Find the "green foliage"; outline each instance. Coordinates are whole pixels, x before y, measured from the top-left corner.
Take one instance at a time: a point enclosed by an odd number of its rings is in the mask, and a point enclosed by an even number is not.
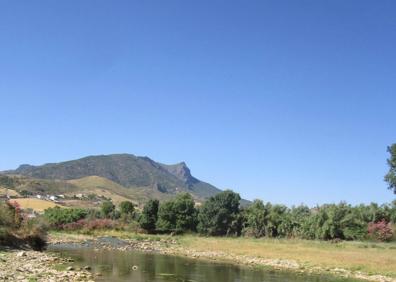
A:
[[[335,239],[342,239],[346,240],[363,239],[367,233],[367,222],[364,221],[359,213],[359,210],[344,203],[337,204],[339,205],[332,204],[319,207],[307,218],[303,225],[301,234],[303,238],[312,239],[330,240]]]
[[[121,214],[122,215],[132,215],[134,211],[134,206],[132,202],[128,201],[122,201],[119,206]]]
[[[261,200],[255,200],[245,211],[245,220],[243,233],[248,236],[253,236],[257,238],[262,237],[266,235],[266,220],[268,213],[268,211]]]
[[[258,200],[255,200],[252,205],[248,207],[245,211],[244,234],[247,236],[261,237],[265,236],[270,237],[294,237],[298,235],[303,219],[311,213],[307,207],[303,206],[289,210],[286,206],[280,205],[272,205],[268,203],[264,205],[262,201]]]
[[[135,213],[135,208],[132,202],[128,201],[124,201],[120,203],[119,208],[120,212],[120,216],[123,222],[128,223],[132,222],[136,216]]]
[[[210,198],[204,203],[199,212],[198,219],[199,223],[197,228],[199,232],[203,234],[216,236],[227,235],[239,235],[241,231],[242,219],[240,212],[239,203],[241,199],[239,195],[229,190],[227,190]]]
[[[267,205],[268,207],[269,213],[267,217],[267,228],[266,233],[268,237],[281,237],[286,236],[289,230],[288,231],[289,224],[289,220],[286,221],[287,217],[287,207],[282,205],[272,205],[268,203]]]
[[[141,228],[145,230],[149,233],[154,233],[156,229],[156,224],[158,217],[159,200],[149,200],[145,205],[143,209],[142,213],[139,219],[139,223]]]
[[[162,232],[169,232],[173,231],[178,233],[183,232],[190,231],[194,231],[195,229],[197,218],[197,214],[194,201],[191,195],[187,193],[183,193],[178,195],[175,199],[162,203],[160,206],[158,214],[157,229]]]
[[[101,207],[101,211],[104,217],[106,218],[110,218],[114,212],[115,210],[115,206],[111,201],[107,200],[103,202],[102,201]]]
[[[373,204],[366,206],[362,205],[355,207],[342,203],[338,204],[324,205],[311,210],[305,206],[294,207],[290,210],[284,206],[280,205],[263,204],[262,201],[257,200],[245,210],[244,215],[245,219],[243,233],[247,236],[261,237],[265,236],[270,237],[298,237],[308,239],[333,240],[333,239],[352,240],[359,240],[364,239],[367,235],[367,227],[369,222],[373,222],[390,219],[394,211],[392,206],[385,205],[381,206]]]
[[[67,208],[53,207],[55,208],[50,208],[45,210],[44,212],[44,216],[47,220],[50,225],[54,227],[59,227],[64,224],[75,222],[86,217],[88,215],[88,211],[84,209],[78,208],[73,208],[65,209]]]
[[[389,165],[389,170],[387,174],[385,175],[384,179],[388,184],[388,188],[392,190],[396,195],[396,143],[389,146],[387,150],[390,155],[389,159],[387,159],[388,167]]]
[[[388,206],[389,213],[390,217],[390,221],[394,224],[396,224],[396,200],[394,200],[390,206]]]

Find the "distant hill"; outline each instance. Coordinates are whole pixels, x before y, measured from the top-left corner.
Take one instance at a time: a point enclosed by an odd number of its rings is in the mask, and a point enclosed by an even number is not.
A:
[[[123,197],[129,198],[133,196],[140,199],[145,199],[153,197],[161,199],[165,199],[180,192],[189,192],[198,200],[203,200],[220,192],[221,190],[192,176],[190,170],[184,162],[172,165],[167,165],[156,162],[147,157],[140,157],[130,154],[114,154],[110,155],[91,156],[75,160],[57,163],[51,163],[39,166],[25,165],[21,165],[17,169],[2,172],[3,174],[25,176],[26,188],[36,181],[36,185],[41,187],[47,183],[53,189],[58,189],[65,193],[67,188],[76,191],[83,189],[97,189],[101,188],[109,190]],[[40,180],[47,180],[43,184]]]

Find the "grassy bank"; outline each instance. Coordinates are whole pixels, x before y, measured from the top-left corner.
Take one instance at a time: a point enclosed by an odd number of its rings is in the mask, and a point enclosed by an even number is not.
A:
[[[305,267],[342,268],[353,271],[361,271],[370,274],[379,274],[396,277],[396,244],[353,242],[345,242],[334,244],[328,242],[280,239],[256,239],[234,238],[200,238],[189,236],[179,238],[179,242],[184,246],[199,251],[212,251],[230,253],[237,255],[244,255],[269,259],[277,259],[294,260]]]
[[[384,275],[390,277],[396,278],[396,243],[347,242],[333,243],[321,241],[312,241],[288,239],[267,239],[233,238],[202,237],[194,235],[172,236],[171,238],[177,242],[176,247],[172,249],[172,253],[177,254],[196,257],[196,253],[201,258],[205,258],[235,262],[239,262],[244,258],[250,259],[295,261],[300,265],[300,269],[305,269],[308,273],[312,270],[323,272],[338,269],[344,269],[354,272],[361,272],[370,275]],[[96,236],[113,236],[125,239],[158,241],[162,239],[169,239],[169,236],[161,235],[150,235],[132,234],[127,232],[113,231],[100,231],[87,235],[79,234],[51,233],[52,240],[83,240],[92,238]],[[222,254],[217,257],[216,254]]]

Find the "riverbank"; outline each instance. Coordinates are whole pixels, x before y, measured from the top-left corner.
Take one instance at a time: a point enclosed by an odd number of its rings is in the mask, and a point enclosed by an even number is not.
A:
[[[66,259],[62,259],[54,255],[43,252],[14,250],[0,250],[0,281],[10,281],[33,282],[38,281],[42,282],[65,281],[84,281],[89,282],[94,281],[92,274],[86,270],[76,270],[71,267],[67,267],[67,263],[71,263]]]
[[[295,240],[232,238],[209,238],[192,235],[176,236],[154,235],[141,235],[124,232],[108,231],[89,235],[58,233],[51,233],[50,244],[74,243],[81,244],[88,244],[94,248],[105,248],[123,250],[136,250],[189,257],[191,258],[233,263],[240,265],[248,265],[254,267],[262,267],[308,274],[329,274],[349,278],[355,278],[369,281],[396,282],[396,244],[390,244],[355,242],[342,242],[336,243],[313,241]],[[97,239],[104,236],[112,236],[113,240]]]

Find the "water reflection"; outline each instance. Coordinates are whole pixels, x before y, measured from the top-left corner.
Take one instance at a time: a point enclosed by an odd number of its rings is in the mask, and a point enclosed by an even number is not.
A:
[[[350,281],[352,280],[338,279],[332,277],[317,276],[315,277],[299,275],[292,273],[281,273],[274,271],[266,271],[244,267],[240,267],[227,264],[214,263],[183,258],[179,257],[137,252],[126,252],[110,250],[104,250],[96,251],[91,248],[63,248],[59,246],[52,250],[60,253],[61,255],[73,258],[78,266],[83,266],[88,265],[92,267],[92,272],[102,274],[95,280],[100,281],[124,281],[145,282],[174,281],[207,282],[301,282],[309,281],[310,282]],[[138,267],[137,271],[132,269],[134,265]]]

